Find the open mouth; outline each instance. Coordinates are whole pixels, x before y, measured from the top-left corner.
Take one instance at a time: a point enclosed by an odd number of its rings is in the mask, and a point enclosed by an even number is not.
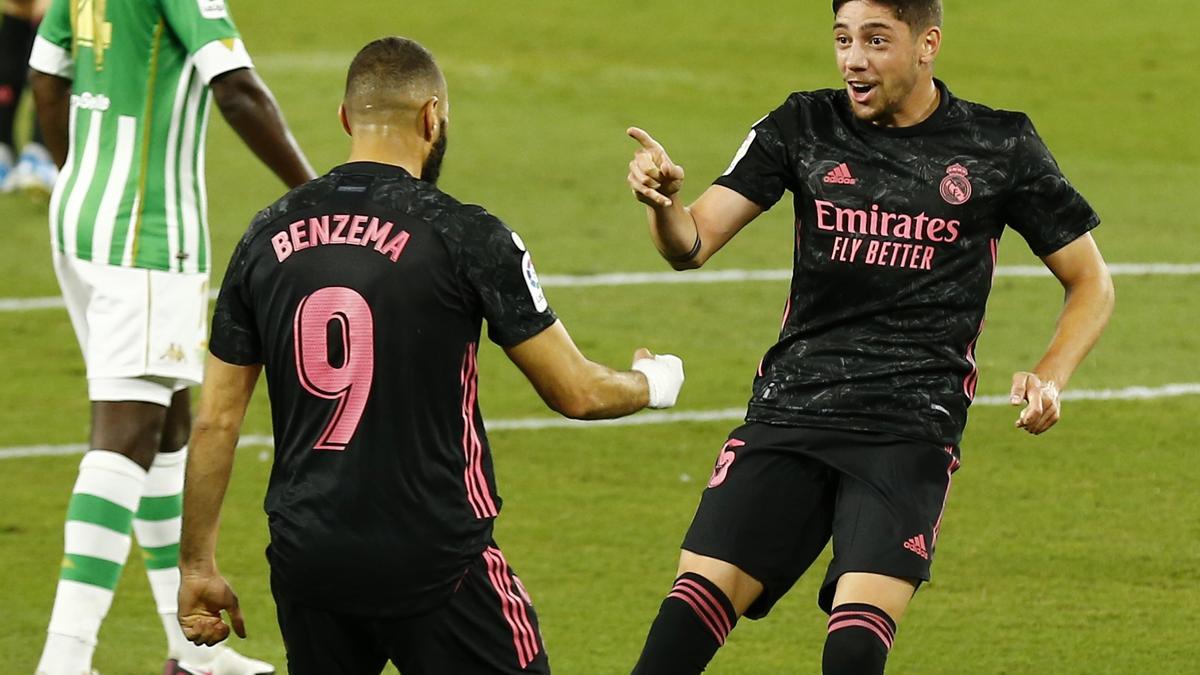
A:
[[[856,102],[863,103],[868,99],[877,86],[873,84],[855,81],[848,81],[847,83],[851,96]]]

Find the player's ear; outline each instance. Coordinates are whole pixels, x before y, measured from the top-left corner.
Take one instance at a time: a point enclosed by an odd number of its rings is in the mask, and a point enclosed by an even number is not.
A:
[[[921,65],[931,65],[935,60],[939,52],[942,38],[942,33],[940,27],[936,26],[932,26],[923,33],[918,47],[920,56],[919,57]]]
[[[344,103],[339,105],[338,114],[342,127],[347,135],[352,137],[353,134]]]
[[[439,130],[439,114],[441,102],[437,95],[429,99],[422,107],[420,117],[424,139],[428,142],[432,143],[436,140]]]

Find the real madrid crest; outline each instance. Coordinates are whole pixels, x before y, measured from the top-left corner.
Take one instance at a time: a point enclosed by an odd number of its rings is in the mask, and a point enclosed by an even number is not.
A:
[[[972,185],[968,177],[968,169],[960,164],[955,163],[947,168],[947,175],[942,181],[940,187],[940,194],[947,203],[954,205],[962,205],[970,199],[972,192]]]

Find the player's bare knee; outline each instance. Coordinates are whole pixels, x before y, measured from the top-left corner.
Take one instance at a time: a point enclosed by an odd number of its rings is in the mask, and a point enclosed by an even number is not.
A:
[[[706,578],[716,586],[728,597],[738,616],[742,615],[759,596],[763,589],[762,583],[733,564],[717,559],[701,555],[682,549],[677,576],[687,573],[697,574]]]
[[[919,581],[868,573],[846,573],[839,578],[832,604],[834,608],[846,604],[864,604],[876,607],[885,612],[894,622],[899,622],[916,591]]]
[[[162,442],[166,408],[157,404],[134,401],[93,401],[92,406],[92,448],[112,451],[126,456],[144,468],[149,468]]]

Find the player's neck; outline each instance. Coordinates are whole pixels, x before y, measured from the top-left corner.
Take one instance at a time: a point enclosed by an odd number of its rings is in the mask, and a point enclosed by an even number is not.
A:
[[[424,159],[421,150],[416,143],[410,142],[406,139],[389,134],[375,134],[356,130],[347,162],[373,162],[401,167],[414,177],[420,178]]]
[[[909,96],[904,106],[892,118],[885,126],[892,127],[909,127],[922,123],[936,112],[941,102],[941,94],[931,76],[924,82],[917,85]]]

